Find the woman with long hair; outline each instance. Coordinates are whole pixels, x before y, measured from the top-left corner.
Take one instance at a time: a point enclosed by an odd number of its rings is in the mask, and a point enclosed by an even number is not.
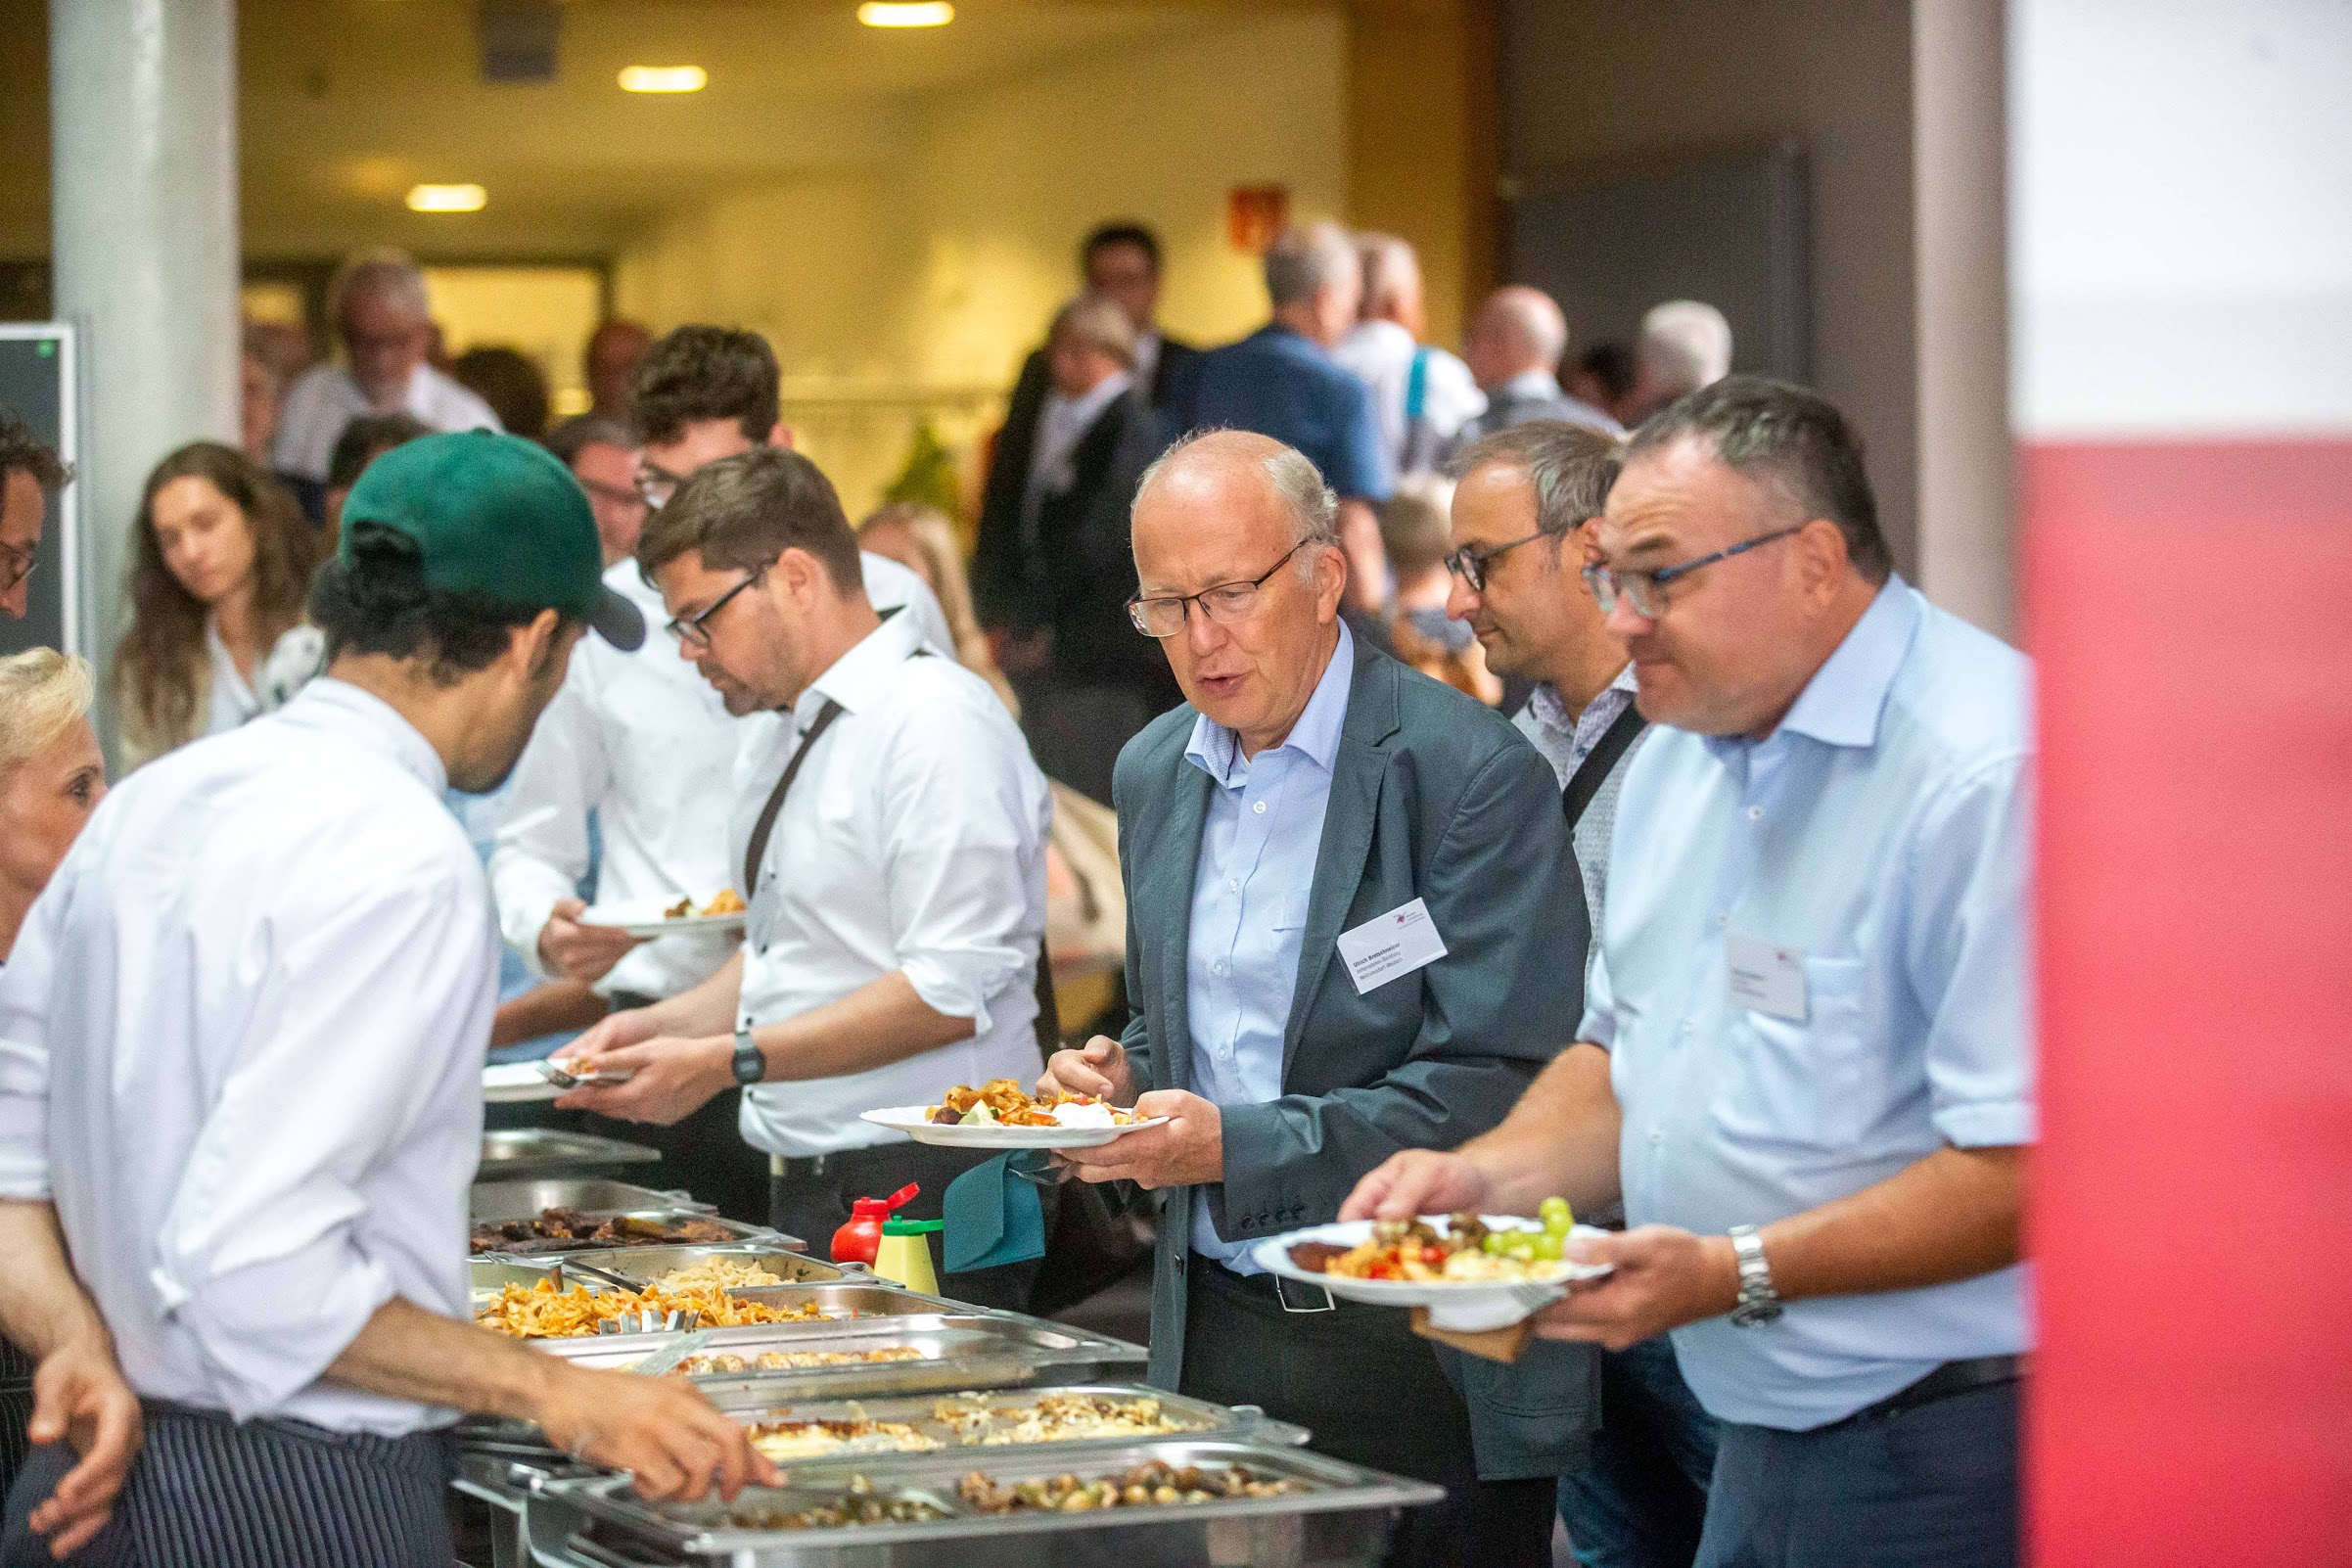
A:
[[[264,709],[255,680],[279,640],[301,621],[316,546],[313,532],[291,495],[246,454],[222,443],[198,440],[167,455],[148,477],[135,529],[135,557],[130,578],[131,623],[118,645],[115,672],[126,758],[133,766],[193,739],[238,726]]]
[[[992,656],[988,639],[979,624],[962,552],[949,519],[935,508],[918,502],[891,502],[876,509],[859,523],[857,532],[860,548],[902,564],[924,580],[936,596],[957,647],[950,651],[961,665],[988,679],[1017,717],[1020,704]]]

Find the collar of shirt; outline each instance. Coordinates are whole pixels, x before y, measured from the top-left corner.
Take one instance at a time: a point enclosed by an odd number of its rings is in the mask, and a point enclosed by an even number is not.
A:
[[[1739,736],[1707,736],[1709,749],[1729,762],[1785,733],[1803,735],[1830,746],[1868,748],[1875,743],[1879,721],[1892,682],[1915,635],[1920,618],[1918,608],[1900,576],[1891,575],[1867,611],[1817,670],[1773,734],[1761,743]]]
[[[1131,380],[1147,388],[1152,384],[1160,356],[1162,336],[1155,329],[1145,329],[1136,334]]]
[[[1074,398],[1057,391],[1049,393],[1041,415],[1030,472],[1034,480],[1053,475],[1063,466],[1106,408],[1132,384],[1133,377],[1125,371],[1113,373],[1084,394]]]
[[[882,620],[882,623],[842,655],[810,683],[793,705],[794,729],[804,732],[812,724],[827,698],[852,714],[872,706],[886,691],[896,669],[925,641],[913,616],[902,610]]]
[[[1271,750],[1295,750],[1307,756],[1327,773],[1333,768],[1352,684],[1353,636],[1342,621],[1337,643],[1308,704],[1281,745]],[[1201,714],[1197,718],[1185,754],[1186,760],[1209,774],[1221,787],[1233,788],[1247,781],[1250,760],[1242,757],[1238,733]]]
[[[1539,369],[1523,372],[1511,378],[1495,391],[1496,399],[1556,400],[1565,396],[1555,375]]]
[[[312,681],[281,712],[285,723],[336,733],[364,742],[381,751],[427,787],[438,798],[449,787],[444,762],[424,736],[392,707],[357,686],[326,675]]]

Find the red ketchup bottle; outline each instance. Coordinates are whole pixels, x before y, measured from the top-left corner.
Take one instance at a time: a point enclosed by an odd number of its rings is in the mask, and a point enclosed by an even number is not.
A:
[[[831,1260],[837,1264],[852,1263],[872,1267],[876,1260],[882,1239],[882,1225],[892,1213],[915,1197],[919,1191],[919,1183],[911,1183],[887,1198],[861,1197],[853,1201],[852,1218],[835,1231],[831,1245]]]

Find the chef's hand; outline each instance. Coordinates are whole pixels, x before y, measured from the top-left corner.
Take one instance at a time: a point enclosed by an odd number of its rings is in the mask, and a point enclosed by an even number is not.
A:
[[[687,1380],[583,1369],[558,1363],[543,1389],[534,1413],[538,1425],[554,1445],[585,1462],[631,1472],[635,1489],[651,1500],[700,1499],[715,1485],[722,1499],[732,1499],[749,1479],[763,1485],[780,1485],[781,1473],[751,1447],[749,1429],[720,1412]]]
[[[581,925],[576,918],[585,911],[586,904],[576,898],[558,900],[536,943],[540,959],[551,975],[590,984],[602,978],[632,948],[644,940],[618,929]]]
[[[1535,1331],[1543,1337],[1595,1343],[1618,1351],[1679,1326],[1729,1313],[1738,1303],[1737,1256],[1728,1235],[1700,1236],[1680,1228],[1653,1224],[1623,1232],[1571,1238],[1566,1249],[1572,1262],[1612,1265],[1615,1270],[1605,1278],[1572,1286],[1569,1296],[1534,1315]]]
[[[27,1521],[34,1532],[48,1537],[51,1556],[64,1560],[91,1541],[106,1524],[142,1441],[142,1421],[138,1400],[122,1379],[110,1348],[102,1339],[79,1338],[64,1343],[40,1360],[33,1379],[34,1407],[25,1434],[35,1446],[67,1442],[80,1457]]]
[[[1141,1095],[1132,1105],[1137,1118],[1170,1117],[1168,1125],[1129,1131],[1098,1147],[1059,1150],[1056,1157],[1074,1169],[1079,1178],[1092,1182],[1130,1180],[1147,1189],[1217,1182],[1222,1180],[1222,1116],[1218,1104],[1184,1090],[1156,1090]]]
[[[662,1036],[598,1051],[584,1060],[567,1051],[565,1066],[630,1075],[626,1083],[578,1088],[556,1099],[557,1108],[587,1110],[611,1117],[668,1126],[680,1121],[736,1082],[731,1065],[735,1041],[731,1036],[697,1038]]]
[[[1108,1036],[1095,1035],[1081,1049],[1056,1051],[1048,1060],[1046,1073],[1038,1081],[1037,1091],[1041,1097],[1061,1092],[1093,1095],[1123,1107],[1136,1102],[1132,1072],[1122,1044]]]
[[[1426,1215],[1486,1211],[1490,1202],[1490,1178],[1467,1155],[1417,1148],[1395,1154],[1360,1180],[1338,1211],[1341,1222],[1368,1219],[1408,1220]]]

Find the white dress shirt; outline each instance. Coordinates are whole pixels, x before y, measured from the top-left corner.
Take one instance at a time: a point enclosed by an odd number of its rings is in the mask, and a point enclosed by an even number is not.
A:
[[[395,408],[380,407],[370,400],[344,364],[329,362],[306,371],[288,389],[272,452],[272,465],[277,471],[324,483],[336,442],[354,418],[404,412],[437,431],[502,428],[488,404],[459,383],[429,365],[421,365],[412,373],[406,392]]]
[[[596,896],[600,902],[708,900],[720,889],[740,888],[741,871],[730,865],[726,832],[740,726],[672,637],[651,633],[637,651],[625,653],[593,636],[576,645],[563,688],[541,718],[503,796],[501,822],[487,871],[503,936],[533,973],[547,979],[537,941],[558,900],[571,898],[589,867],[589,813],[598,813],[603,853]],[[689,990],[723,964],[737,944],[732,936],[702,933],[660,937],[632,948],[593,989],[662,998]],[[915,574],[894,561],[866,552],[860,562],[876,609],[906,605],[934,648],[952,650],[952,640],[934,595]],[[609,568],[604,582],[639,605],[652,628],[662,626],[667,611],[632,560]]]
[[[1563,792],[1610,727],[1637,698],[1637,681],[1631,662],[1578,715],[1570,716],[1551,682],[1541,682],[1512,721],[1552,766]],[[1591,798],[1572,834],[1585,896],[1591,945],[1596,947],[1605,912],[1606,880],[1617,801],[1633,756],[1647,735],[1646,729],[1613,766],[1605,782]]]
[[[1040,412],[1023,500],[1022,516],[1025,531],[1033,529],[1044,498],[1067,491],[1076,481],[1069,465],[1072,456],[1107,407],[1134,382],[1128,372],[1113,372],[1083,395],[1072,397],[1057,390],[1049,393]]]
[[[112,791],[36,902],[0,980],[0,1197],[53,1200],[75,1267],[112,1330],[126,1378],[140,1394],[226,1411],[391,1435],[446,1422],[449,1412],[320,1381],[321,1374],[392,1297],[461,1320],[468,1315],[466,1193],[479,1158],[483,1114],[479,1075],[493,1014],[497,954],[488,901],[473,850],[442,803],[443,765],[422,736],[376,697],[323,678],[280,712],[170,754]]]
[[[1045,920],[1044,857],[1050,823],[1049,790],[1014,721],[988,683],[941,652],[918,656],[920,628],[895,615],[819,675],[788,715],[758,715],[743,723],[730,832],[730,863],[741,867],[756,820],[792,756],[829,698],[843,710],[815,744],[775,819],[750,901],[738,1026],[748,1028],[796,1017],[900,971],[927,1004],[944,1015],[974,1020],[973,1037],[874,1069],[828,1079],[753,1085],[744,1095],[740,1125],[748,1142],[774,1155],[807,1156],[902,1139],[858,1119],[862,1111],[935,1101],[945,1088],[1003,1076],[1032,1081],[1042,1068],[1035,1035],[1035,969]]]
[[[1371,390],[1382,436],[1394,466],[1405,459],[1407,437],[1407,404],[1413,361],[1424,349],[1402,325],[1387,320],[1360,321],[1331,349],[1332,357],[1359,377]],[[1458,357],[1441,348],[1427,348],[1421,412],[1440,447],[1486,409],[1487,401],[1468,367]]]

